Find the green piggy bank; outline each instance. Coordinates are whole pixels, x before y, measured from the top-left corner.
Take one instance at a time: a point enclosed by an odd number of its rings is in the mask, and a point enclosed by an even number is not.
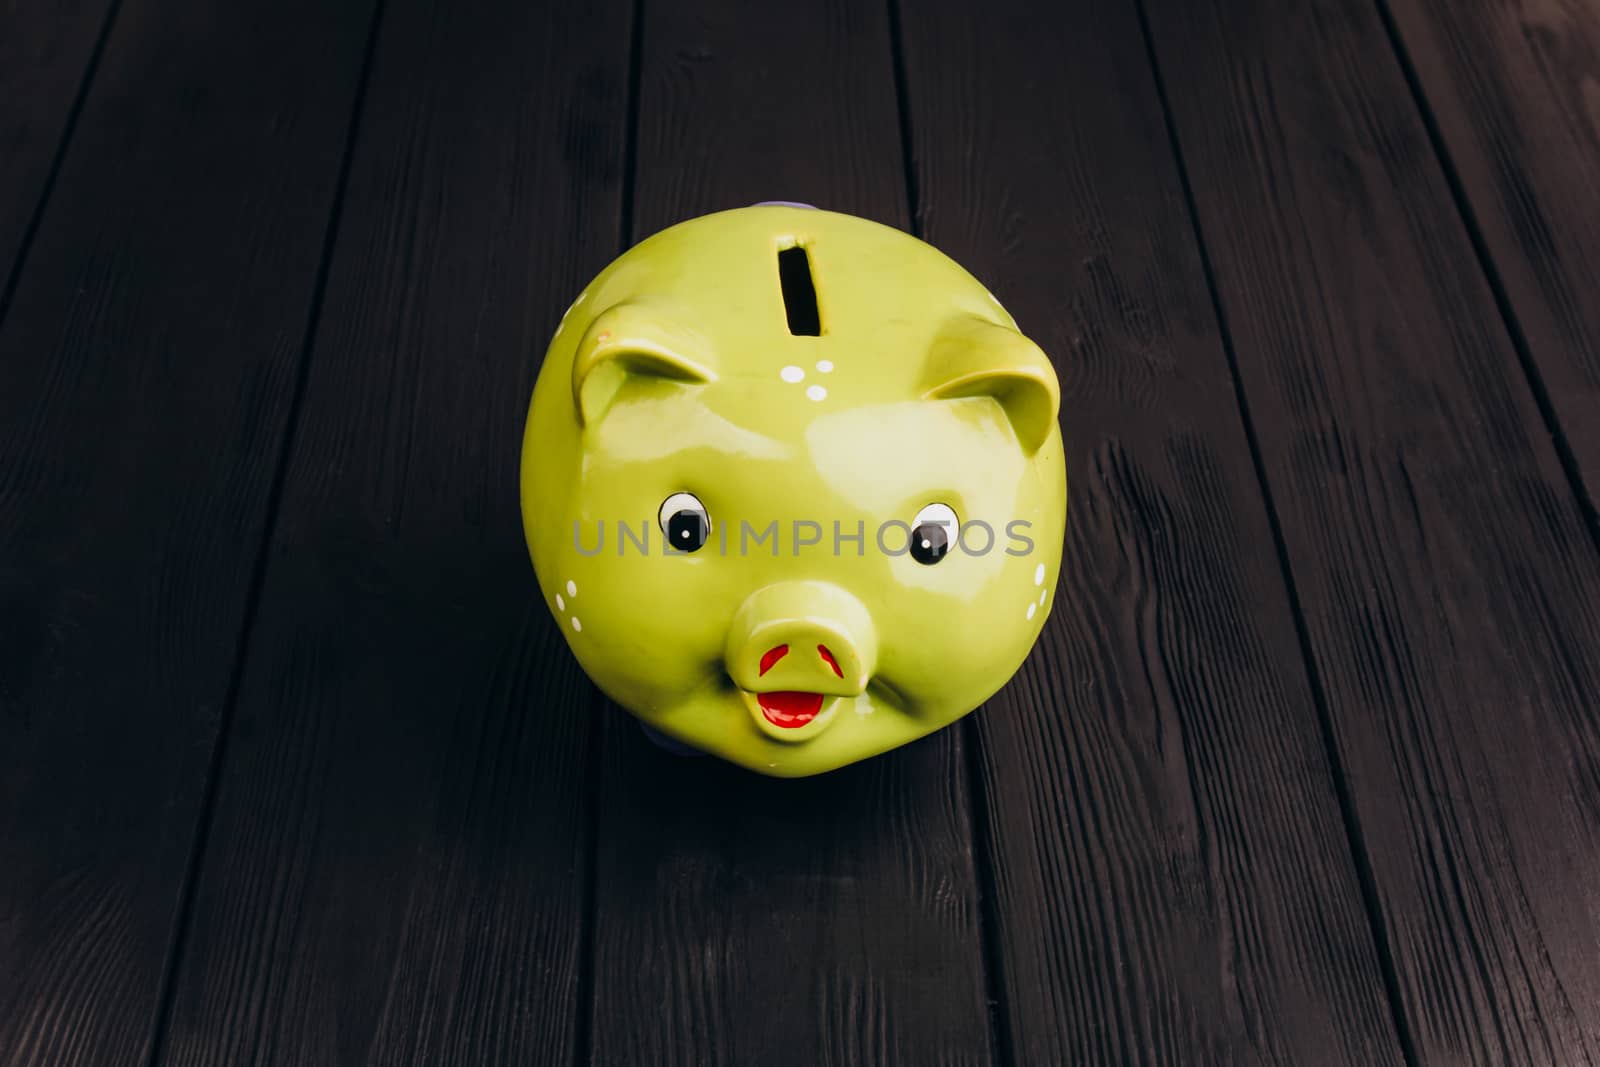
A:
[[[538,584],[581,666],[600,688],[661,736],[772,776],[804,776],[831,770],[912,741],[965,716],[1005,684],[1029,653],[1051,608],[1064,536],[1066,489],[1057,380],[1050,363],[981,284],[945,255],[909,235],[859,218],[797,205],[759,205],[685,221],[639,243],[602,272],[567,311],[549,347],[533,395],[521,460],[521,510]]]

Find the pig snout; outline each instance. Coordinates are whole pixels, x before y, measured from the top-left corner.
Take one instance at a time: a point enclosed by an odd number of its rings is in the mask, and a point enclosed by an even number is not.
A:
[[[858,599],[837,585],[818,581],[788,581],[765,587],[751,594],[736,612],[726,641],[725,658],[728,675],[746,692],[793,691],[855,697],[865,689],[876,665],[877,641],[870,615]]]

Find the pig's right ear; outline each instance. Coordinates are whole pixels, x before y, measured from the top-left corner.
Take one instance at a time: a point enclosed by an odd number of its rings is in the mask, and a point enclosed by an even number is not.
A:
[[[663,314],[663,309],[640,303],[624,303],[613,306],[595,318],[579,342],[572,369],[572,393],[580,423],[586,427],[598,421],[609,408],[622,384],[633,375],[697,384],[709,383],[717,379],[709,366],[709,345],[703,336]]]
[[[992,398],[1001,406],[1025,454],[1032,455],[1040,448],[1056,424],[1060,401],[1058,380],[1050,362],[1037,345],[1015,329],[976,316],[962,315],[946,323],[938,332],[929,352],[924,372],[923,399]]]

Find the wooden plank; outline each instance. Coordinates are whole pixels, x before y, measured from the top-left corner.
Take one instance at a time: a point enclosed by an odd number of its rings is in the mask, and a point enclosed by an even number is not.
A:
[[[979,7],[905,8],[905,71],[925,236],[974,269],[1058,363],[1070,484],[1068,544],[1054,613],[1021,677],[976,718],[1008,1040],[1015,1063],[1397,1063],[1402,1056],[1277,555],[1134,7],[1118,4],[1039,5],[1002,0]]]
[[[1498,297],[1508,302],[1518,341],[1531,360],[1548,403],[1558,417],[1563,442],[1586,485],[1590,509],[1600,497],[1600,291],[1600,31],[1600,8],[1592,4],[1467,4],[1433,0],[1391,0],[1392,19],[1423,95],[1426,112],[1441,140],[1477,240],[1491,258]]]
[[[521,433],[542,351],[564,308],[618,248],[628,68],[629,3],[588,5],[392,0],[386,11],[284,494],[176,992],[163,1063],[573,1063],[579,1027],[580,932],[586,899],[593,697],[539,595],[522,537],[516,490]]]
[[[366,4],[130,2],[121,11],[0,335],[0,692],[0,1001],[0,1063],[50,1066],[145,1062],[217,728],[233,670],[317,282],[370,20]]]
[[[976,897],[959,731],[949,729],[910,747],[819,778],[772,781],[714,761],[670,756],[646,742],[632,719],[613,708],[607,712],[599,831],[593,1039],[594,1061],[619,1064],[890,1063],[986,1063],[990,1057]],[[698,214],[773,199],[796,200],[906,226],[907,212],[886,15],[880,7],[844,3],[763,7],[705,1],[648,4],[642,38],[635,238]]]
[[[70,130],[74,108],[89,77],[114,4],[112,0],[13,0],[0,7],[0,160],[5,160],[0,169],[0,315],[4,314],[16,275],[15,271]]]
[[[1593,1063],[1600,1059],[1600,842],[1600,560],[1458,216],[1376,9],[1365,3],[1322,0],[1293,9],[1267,0],[1148,0],[1149,22],[1314,657],[1374,881],[1408,1026],[1422,1062]]]

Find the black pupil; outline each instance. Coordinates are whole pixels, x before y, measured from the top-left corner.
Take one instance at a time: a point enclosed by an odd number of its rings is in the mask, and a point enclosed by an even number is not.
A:
[[[938,523],[922,523],[915,528],[911,537],[910,554],[919,564],[930,565],[938,563],[948,552],[949,540],[945,525]]]
[[[687,509],[678,511],[672,515],[668,522],[667,531],[672,549],[684,552],[694,552],[705,544],[707,531],[705,514],[701,512]]]

